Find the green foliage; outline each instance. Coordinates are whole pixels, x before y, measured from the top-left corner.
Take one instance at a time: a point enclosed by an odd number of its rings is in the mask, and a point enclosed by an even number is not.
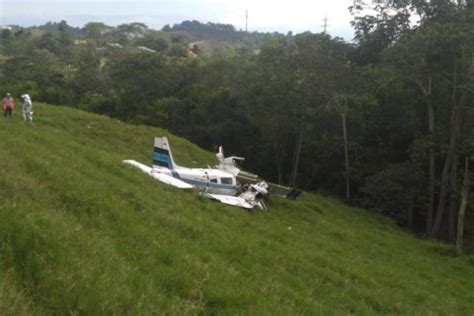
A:
[[[235,28],[233,25],[216,23],[209,22],[205,24],[195,20],[191,21],[184,21],[178,24],[173,25],[171,29],[173,31],[183,31],[200,32],[198,33],[207,32],[228,32],[230,33],[235,32]]]
[[[52,53],[58,53],[60,46],[60,44],[57,38],[51,33],[45,33],[41,38],[38,46],[40,49],[44,49],[47,50]]]
[[[35,103],[35,122],[24,125],[16,110],[12,119],[0,120],[0,273],[0,314],[281,314],[355,313],[360,314],[468,314],[474,309],[471,291],[474,273],[472,256],[456,257],[453,247],[416,238],[402,230],[390,219],[365,210],[349,207],[332,198],[306,192],[300,201],[294,202],[275,198],[269,201],[269,212],[249,212],[201,198],[195,191],[183,191],[161,184],[137,170],[123,165],[120,160],[130,158],[149,163],[153,136],[167,135],[172,143],[174,156],[179,164],[198,167],[216,163],[214,155],[159,128],[125,124],[117,120],[72,109]]]
[[[59,21],[61,22],[47,22],[46,24],[36,27],[32,27],[29,29],[37,29],[44,32],[57,34],[58,33],[65,33],[72,36],[84,36],[84,34],[83,29],[82,29],[78,27],[73,27],[67,24],[67,21],[63,20]]]
[[[135,44],[138,46],[143,46],[154,50],[158,52],[165,53],[166,51],[170,46],[170,40],[166,38],[161,33],[155,32],[157,33],[150,33],[136,40]]]
[[[124,34],[126,37],[131,38],[136,38],[144,36],[144,34],[148,31],[148,27],[143,23],[137,22],[132,22],[134,23],[122,24],[117,26],[117,31],[120,33]]]
[[[112,27],[108,26],[105,24],[101,22],[89,22],[83,28],[86,33],[89,37],[97,39],[99,37],[104,35],[112,29]]]
[[[397,219],[400,223],[405,224],[409,221],[409,216],[408,211],[415,209],[422,209],[426,203],[425,196],[426,198],[425,190],[423,183],[426,181],[422,172],[420,167],[409,163],[402,163],[388,166],[387,168],[372,176],[367,178],[365,186],[361,189],[366,195],[370,201],[369,205],[385,212],[389,215]]]
[[[396,218],[405,218],[407,213],[404,191],[392,190],[393,200],[401,202],[398,207],[379,201],[377,195],[363,189],[386,180],[388,188],[401,181],[400,174],[406,174],[393,166],[416,166],[420,187],[428,188],[428,157],[434,156],[436,178],[441,177],[449,143],[453,104],[458,104],[463,118],[455,145],[455,165],[467,152],[462,146],[472,133],[472,55],[473,21],[472,5],[459,5],[447,0],[433,2],[417,1],[374,2],[374,12],[360,11],[364,4],[357,0],[353,9],[357,43],[351,44],[325,34],[274,34],[238,31],[228,25],[188,21],[156,32],[141,23],[130,23],[115,27],[92,21],[82,29],[83,34],[75,36],[65,21],[48,25],[51,31],[43,28],[15,29],[6,35],[0,48],[0,87],[18,97],[27,91],[35,100],[66,105],[108,115],[131,123],[163,127],[211,151],[224,144],[227,153],[248,157],[244,167],[272,181],[342,195],[345,191],[345,181],[347,175],[353,202],[380,209]],[[435,127],[432,136],[428,131],[427,102],[431,102]],[[426,215],[426,205],[416,202],[413,211],[418,219]],[[450,190],[456,193],[460,174],[453,171]],[[422,14],[418,24],[411,24],[413,14]],[[436,179],[435,195],[440,192],[441,179]],[[345,147],[348,152],[349,167],[345,166]],[[343,121],[348,135],[343,140]],[[423,201],[428,193],[422,190],[420,197]],[[324,111],[331,107],[337,111]]]

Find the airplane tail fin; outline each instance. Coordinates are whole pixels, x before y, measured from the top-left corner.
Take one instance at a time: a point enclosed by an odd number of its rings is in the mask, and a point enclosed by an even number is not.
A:
[[[175,169],[176,165],[174,162],[170,146],[167,137],[156,137],[154,141],[153,167],[154,168],[166,168],[171,170]]]

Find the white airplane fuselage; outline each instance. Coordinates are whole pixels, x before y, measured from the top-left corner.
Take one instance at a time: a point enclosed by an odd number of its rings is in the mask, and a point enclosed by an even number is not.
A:
[[[197,189],[212,193],[218,194],[235,195],[238,191],[236,177],[230,173],[215,169],[192,168],[188,168],[175,165],[174,169],[161,168],[156,166],[152,169],[152,173],[158,173],[165,174],[185,182],[191,185]]]

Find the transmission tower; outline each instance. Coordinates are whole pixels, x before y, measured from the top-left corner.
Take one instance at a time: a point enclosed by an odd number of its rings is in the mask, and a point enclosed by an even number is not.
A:
[[[248,10],[245,10],[245,30],[247,33],[248,29]]]
[[[327,15],[326,13],[324,20],[323,18],[323,25],[320,27],[323,27],[323,33],[325,33],[326,35],[328,27],[330,27],[330,25],[328,23],[329,19],[328,21]]]

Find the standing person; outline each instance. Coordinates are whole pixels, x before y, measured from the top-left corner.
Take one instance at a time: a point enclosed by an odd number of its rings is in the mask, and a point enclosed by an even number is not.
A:
[[[4,115],[5,117],[10,116],[11,118],[12,114],[12,111],[15,107],[14,100],[11,96],[10,93],[7,93],[5,97],[3,98],[2,103],[2,107],[4,111]]]
[[[32,121],[32,117],[33,113],[31,110],[32,110],[32,104],[30,96],[27,94],[25,94],[21,96],[24,102],[23,105],[23,117],[25,121]]]

